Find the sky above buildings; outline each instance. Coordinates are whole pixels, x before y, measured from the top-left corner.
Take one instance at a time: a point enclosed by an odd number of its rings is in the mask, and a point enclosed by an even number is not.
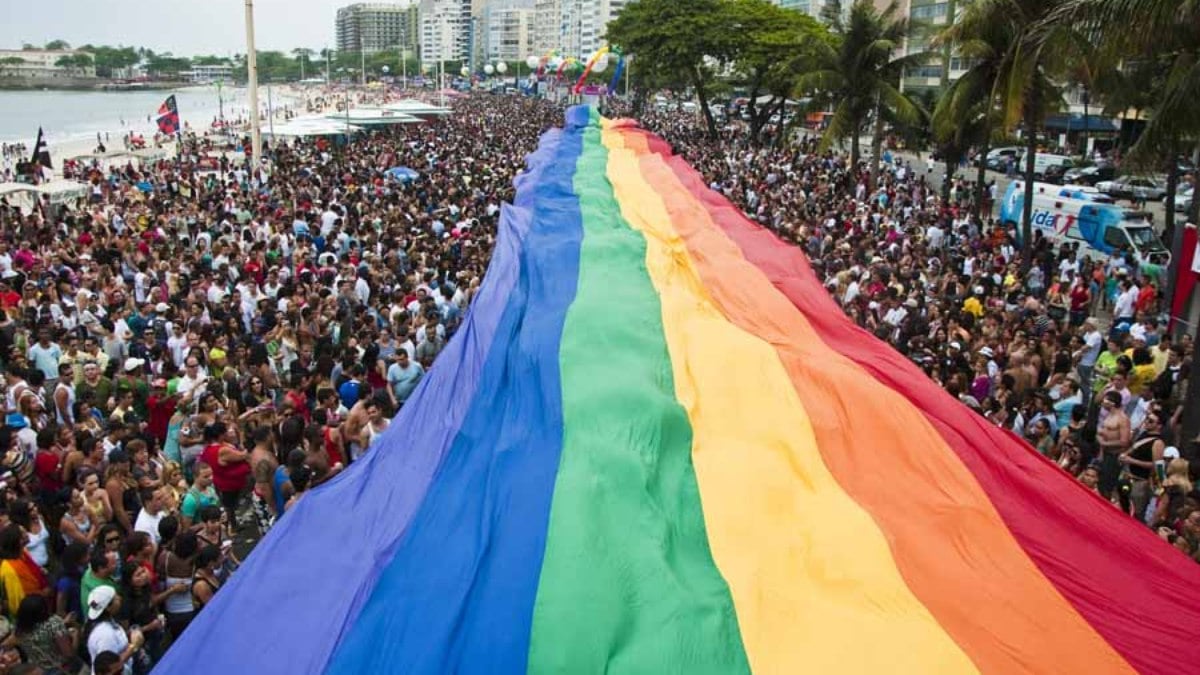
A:
[[[34,0],[30,2],[0,0],[4,20],[0,22],[0,48],[18,48],[25,42],[40,45],[55,39],[63,39],[76,46],[84,43],[146,47],[155,51],[190,56],[204,54],[229,55],[245,52],[244,0],[103,0]],[[301,46],[315,49],[334,46],[334,24],[337,7],[350,4],[350,0],[254,0],[257,48],[261,50],[287,50]]]

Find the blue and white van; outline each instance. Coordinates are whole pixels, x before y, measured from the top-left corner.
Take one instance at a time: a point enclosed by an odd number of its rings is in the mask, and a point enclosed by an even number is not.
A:
[[[1171,255],[1154,229],[1146,213],[1119,207],[1106,195],[1085,186],[1061,186],[1043,183],[1035,183],[1031,226],[1035,232],[1040,232],[1056,246],[1069,242],[1078,243],[1081,256],[1096,260],[1104,260],[1118,247],[1132,252],[1142,268],[1160,271],[1170,264]],[[1015,229],[1020,240],[1024,201],[1024,180],[1011,183],[1000,206],[1000,219],[1005,226]]]

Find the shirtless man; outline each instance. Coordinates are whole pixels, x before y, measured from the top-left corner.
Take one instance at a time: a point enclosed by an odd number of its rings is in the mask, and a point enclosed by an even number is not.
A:
[[[250,460],[254,482],[252,493],[252,502],[253,512],[261,535],[265,535],[280,514],[275,513],[274,489],[273,481],[278,462],[274,454],[272,434],[269,426],[260,426],[251,433],[250,440],[253,444]]]
[[[1097,430],[1097,441],[1100,447],[1102,458],[1099,487],[1100,493],[1106,498],[1111,498],[1113,490],[1117,485],[1121,469],[1120,456],[1130,449],[1131,431],[1129,418],[1121,407],[1122,397],[1118,391],[1108,391],[1103,395],[1101,404],[1107,414]]]
[[[351,462],[360,458],[388,426],[389,420],[382,416],[381,409],[382,402],[374,397],[358,401],[350,411],[342,428],[342,437],[347,443],[346,451]],[[383,401],[388,400],[384,394]]]

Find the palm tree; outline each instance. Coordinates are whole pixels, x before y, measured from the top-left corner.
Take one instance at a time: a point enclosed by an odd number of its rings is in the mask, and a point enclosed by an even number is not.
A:
[[[300,78],[301,80],[305,79],[305,62],[310,58],[313,53],[311,49],[301,47],[293,49],[292,52],[299,62],[300,66]]]
[[[1153,166],[1163,161],[1167,162],[1168,179],[1165,215],[1171,241],[1173,261],[1166,288],[1171,293],[1182,244],[1182,228],[1174,228],[1174,199],[1179,177],[1177,156],[1186,143],[1195,143],[1200,134],[1200,116],[1195,113],[1196,100],[1200,100],[1200,30],[1200,3],[1193,0],[1167,2],[1160,0],[1065,0],[1052,17],[1061,23],[1080,23],[1095,31],[1104,49],[1140,64],[1161,67],[1163,76],[1140,81],[1150,101],[1151,115],[1141,135],[1126,158],[1135,165]],[[1185,404],[1181,436],[1185,444],[1200,432],[1200,367],[1193,365]],[[1193,200],[1191,221],[1200,220],[1200,204]]]
[[[1186,143],[1200,137],[1200,118],[1195,111],[1195,102],[1200,99],[1200,32],[1195,29],[1200,23],[1200,3],[1195,1],[1171,2],[1144,0],[1067,0],[1055,17],[1057,21],[1081,23],[1094,31],[1102,48],[1115,58],[1120,57],[1132,62],[1134,68],[1143,72],[1158,70],[1159,77],[1138,77],[1135,81],[1152,112],[1144,130],[1126,158],[1134,165],[1155,168],[1165,165],[1168,176],[1165,225],[1168,237],[1174,234],[1174,200],[1179,178],[1177,156]],[[1192,221],[1200,218],[1200,204],[1193,202]]]
[[[827,17],[834,38],[831,45],[821,42],[814,46],[814,69],[798,79],[798,88],[811,94],[815,103],[833,106],[834,112],[822,141],[823,148],[849,135],[851,150],[851,168],[857,167],[860,154],[860,136],[869,118],[874,114],[873,153],[871,184],[872,189],[877,178],[885,117],[890,116],[908,123],[916,123],[921,116],[918,107],[899,90],[899,80],[905,67],[918,64],[926,57],[922,52],[894,58],[910,33],[910,25],[894,0],[880,12],[870,0],[857,0],[844,20],[839,12],[829,12]]]
[[[1065,58],[1071,30],[1068,25],[1050,20],[1067,0],[977,0],[964,10],[952,33],[966,39],[977,38],[995,30],[1008,37],[1006,42],[991,43],[1003,49],[992,58],[997,58],[992,93],[999,108],[999,118],[1004,129],[1011,129],[1021,122],[1026,143],[1024,175],[1025,200],[1020,233],[1023,244],[1023,268],[1027,271],[1032,262],[1032,214],[1035,164],[1038,130],[1046,115],[1061,99],[1055,79],[1065,71]]]
[[[986,23],[958,21],[944,30],[933,40],[933,44],[952,49],[971,64],[964,74],[944,90],[933,112],[932,123],[935,138],[945,140],[953,137],[963,146],[976,142],[979,148],[977,155],[979,161],[976,185],[976,201],[977,215],[983,219],[982,209],[986,187],[986,160],[992,135],[997,124],[996,105],[998,97],[997,87],[1006,57],[1016,37],[1008,23]]]

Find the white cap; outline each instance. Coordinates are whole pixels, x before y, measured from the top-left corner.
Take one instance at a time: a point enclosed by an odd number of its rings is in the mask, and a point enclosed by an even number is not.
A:
[[[116,595],[115,589],[109,586],[99,586],[91,591],[88,596],[87,607],[87,615],[90,620],[95,620],[99,618],[112,602]]]
[[[137,369],[144,365],[145,361],[141,359],[135,358],[128,358],[124,363],[124,370],[128,372],[128,371],[132,371]]]
[[[1141,323],[1130,326],[1129,333],[1131,338],[1135,340],[1146,341],[1146,329]]]
[[[1163,458],[1166,460],[1176,459],[1180,458],[1180,452],[1177,447],[1173,446],[1169,446],[1164,449],[1163,454]]]

